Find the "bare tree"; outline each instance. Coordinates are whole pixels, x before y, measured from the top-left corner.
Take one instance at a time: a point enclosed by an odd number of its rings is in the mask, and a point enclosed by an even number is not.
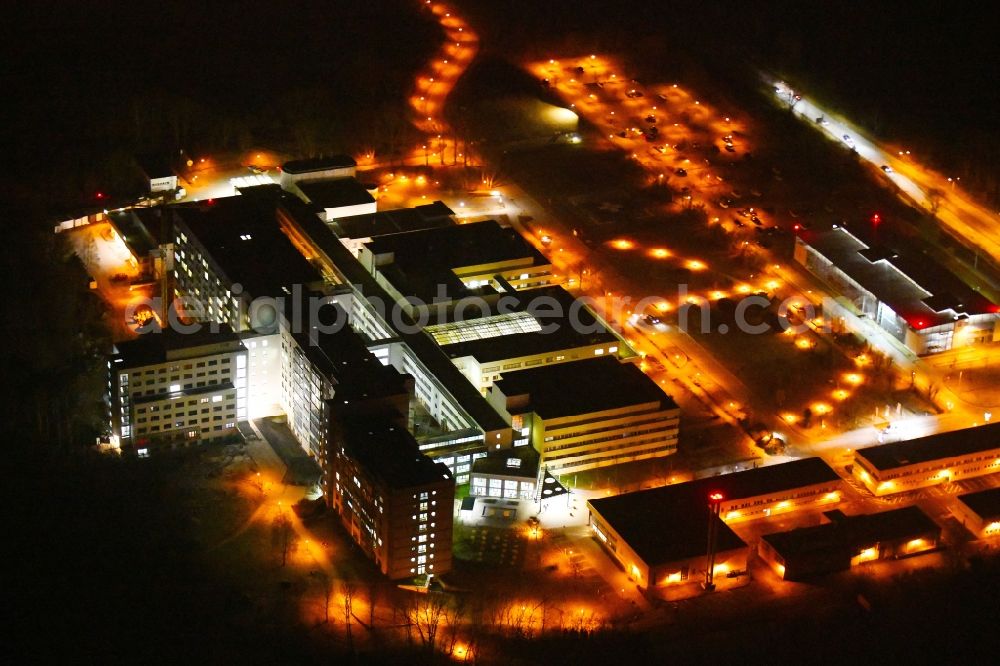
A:
[[[316,580],[321,592],[324,617],[323,624],[329,624],[330,617],[329,612],[334,588],[332,579],[323,571],[313,571],[309,574]]]
[[[345,580],[342,585],[344,607],[344,618],[349,646],[353,651],[352,621],[353,607],[353,599],[357,590],[356,584],[353,581]]]
[[[441,593],[428,592],[423,598],[411,597],[407,606],[407,614],[408,624],[415,629],[423,645],[429,652],[434,650],[440,625],[445,616],[447,605],[447,599]]]
[[[374,629],[375,625],[376,606],[381,594],[381,587],[379,582],[372,578],[368,583],[367,587],[369,607],[368,622],[370,631]]]
[[[280,552],[281,560],[281,567],[286,566],[288,556],[295,543],[295,534],[292,528],[291,523],[284,509],[279,509],[279,513],[275,518],[272,524],[272,545]]]

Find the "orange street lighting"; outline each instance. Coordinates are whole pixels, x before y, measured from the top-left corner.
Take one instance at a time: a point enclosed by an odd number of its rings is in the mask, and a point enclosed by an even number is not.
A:
[[[817,402],[812,404],[811,408],[814,413],[822,416],[831,412],[832,408],[826,403],[821,402]]]
[[[848,373],[843,376],[844,381],[850,384],[855,386],[859,385],[863,383],[864,379],[862,375],[858,373]]]
[[[703,262],[699,260],[688,260],[685,265],[688,269],[694,271],[701,271],[706,269],[707,265]]]
[[[671,252],[664,248],[653,248],[647,253],[652,257],[658,259],[663,259],[667,258],[671,256]]]
[[[630,250],[634,248],[635,244],[631,241],[627,239],[616,239],[610,242],[610,244],[614,249],[623,250]]]

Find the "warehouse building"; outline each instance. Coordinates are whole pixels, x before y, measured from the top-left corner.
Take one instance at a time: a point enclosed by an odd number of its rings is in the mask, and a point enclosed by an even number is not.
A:
[[[345,155],[334,155],[329,157],[311,158],[289,161],[281,165],[279,182],[283,190],[292,191],[296,182],[308,180],[343,178],[353,178],[356,174],[357,163],[352,157]]]
[[[869,561],[890,559],[918,554],[936,549],[940,543],[941,528],[917,507],[913,506],[874,514],[847,516],[837,510],[823,513],[826,523],[762,536],[758,546],[758,555],[772,567],[779,576],[787,580],[799,580],[811,576],[844,570]]]
[[[748,547],[726,524],[752,517],[764,517],[809,507],[836,504],[840,499],[842,481],[832,469],[819,458],[808,458],[787,463],[588,501],[591,528],[606,550],[639,585],[646,588],[687,582],[704,574],[707,564],[709,520],[715,519],[708,509],[710,495],[721,495],[714,574],[728,575],[745,570]]]
[[[802,231],[796,239],[794,258],[844,297],[844,305],[850,313],[867,318],[914,353],[922,355],[1000,340],[1000,307],[935,261],[931,252],[908,239],[890,235],[875,222],[847,226],[835,225],[827,231]],[[826,312],[826,316],[836,316],[837,312]]]
[[[859,450],[854,453],[853,476],[877,497],[989,474],[1000,473],[1000,424],[989,424],[910,440],[881,445]]]

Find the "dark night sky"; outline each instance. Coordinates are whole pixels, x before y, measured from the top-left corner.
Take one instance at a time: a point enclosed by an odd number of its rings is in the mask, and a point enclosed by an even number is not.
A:
[[[115,143],[133,98],[155,108],[162,98],[184,98],[198,104],[201,123],[235,122],[266,143],[281,138],[281,102],[297,90],[322,90],[337,118],[373,104],[373,99],[397,95],[438,37],[413,17],[414,0],[370,0],[254,2],[63,2],[50,0],[19,5],[0,29],[4,90],[10,112],[5,126],[4,167],[23,176],[27,164],[41,170],[69,170]],[[743,76],[736,63],[756,62],[786,72],[853,117],[890,136],[926,144],[942,160],[964,161],[995,171],[1000,167],[991,144],[997,133],[998,80],[997,21],[976,8],[955,3],[759,2],[629,2],[505,0],[469,0],[461,2],[492,50],[515,54],[557,43],[632,50],[632,57],[642,61],[651,46],[663,54],[682,53],[718,79]]]

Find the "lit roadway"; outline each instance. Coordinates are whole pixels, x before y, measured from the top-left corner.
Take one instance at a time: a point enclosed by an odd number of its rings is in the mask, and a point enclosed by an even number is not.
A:
[[[891,147],[875,142],[848,121],[825,109],[799,91],[792,90],[784,83],[765,76],[777,96],[786,104],[794,103],[793,111],[813,126],[845,145],[844,135],[849,136],[858,155],[879,168],[887,165],[893,171],[882,173],[912,201],[932,212],[956,235],[967,240],[970,246],[979,248],[993,259],[994,263],[1000,264],[1000,214],[976,203],[956,187],[957,179],[944,176],[917,162],[908,150]],[[821,117],[824,123],[816,122]]]

